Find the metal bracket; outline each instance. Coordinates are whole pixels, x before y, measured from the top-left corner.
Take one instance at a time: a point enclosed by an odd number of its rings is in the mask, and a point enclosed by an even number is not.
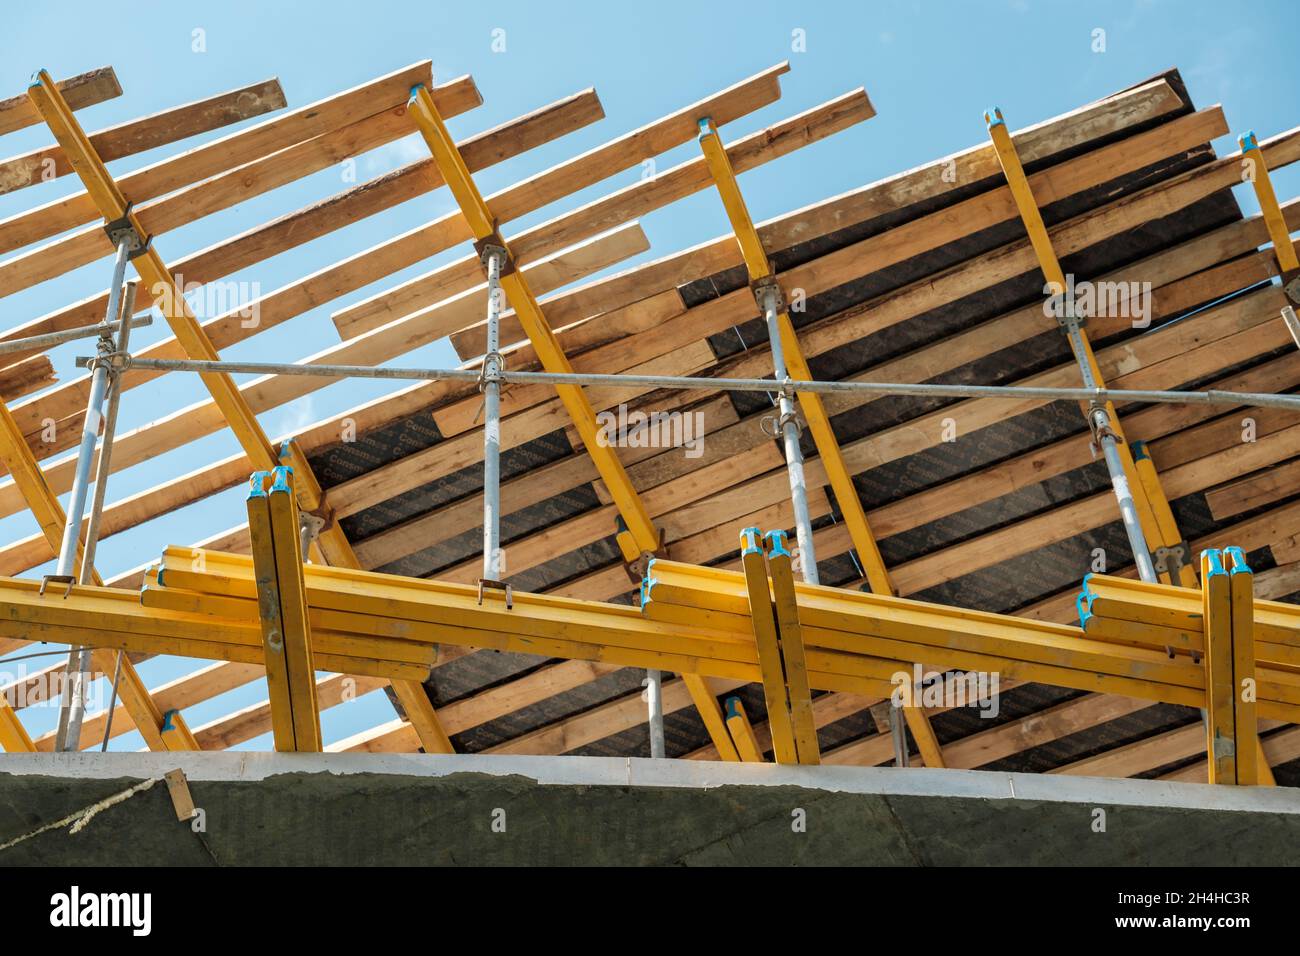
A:
[[[795,410],[789,413],[764,416],[759,419],[759,427],[763,434],[775,440],[782,440],[786,424],[794,423],[798,433],[802,434],[805,425]]]
[[[653,551],[642,552],[636,559],[624,562],[623,567],[630,580],[639,587],[648,575],[648,567],[651,560],[655,558],[669,559],[669,555],[665,540],[665,531],[661,526],[658,530],[659,534],[659,546]]]
[[[1090,403],[1088,417],[1088,421],[1092,437],[1090,448],[1093,458],[1097,459],[1102,442],[1108,437],[1120,444],[1123,439],[1115,432],[1103,407],[1094,400]]]
[[[1220,732],[1216,732],[1212,744],[1213,754],[1214,758],[1228,757],[1236,756],[1235,743],[1232,737],[1224,735]]]
[[[1300,273],[1294,273],[1282,276],[1282,285],[1284,293],[1288,299],[1293,305],[1300,306]]]
[[[778,280],[774,274],[750,281],[750,287],[761,314],[766,308],[764,300],[765,294],[774,293],[775,297],[775,307],[777,312],[785,311],[786,303],[783,291]]]
[[[516,270],[508,248],[497,230],[494,230],[492,234],[474,242],[473,246],[486,273],[488,256],[495,254],[500,255],[502,259],[500,273],[502,277],[511,274]]]
[[[483,604],[485,589],[498,590],[503,591],[505,595],[506,609],[510,611],[513,607],[513,595],[512,586],[508,583],[490,579],[479,578],[477,583],[478,585],[477,600],[478,606]]]
[[[485,353],[477,383],[480,393],[486,392],[486,387],[489,382],[495,382],[498,386],[498,392],[501,397],[505,397],[510,385],[502,379],[501,374],[506,370],[505,355],[499,351]],[[485,401],[481,400],[471,421],[477,423],[485,408]],[[495,374],[488,375],[489,360],[496,359]]]
[[[300,545],[302,554],[305,559],[311,543],[315,541],[328,523],[326,518],[316,513],[299,510]]]
[[[135,259],[147,252],[152,242],[152,236],[141,236],[132,220],[131,214],[134,203],[128,203],[121,218],[106,223],[103,228],[107,237],[115,249],[125,241],[128,253],[128,259]]]
[[[47,587],[50,583],[57,583],[65,585],[65,590],[63,596],[64,600],[68,598],[76,581],[75,577],[71,575],[44,575],[38,592],[38,596],[42,596],[45,594]]]
[[[1152,553],[1153,565],[1157,572],[1172,575],[1176,575],[1182,567],[1190,565],[1191,548],[1187,541],[1184,540],[1174,545],[1157,547]]]
[[[1072,332],[1084,329],[1087,323],[1087,316],[1080,316],[1075,313],[1073,306],[1068,304],[1064,292],[1054,296],[1050,297],[1048,301],[1059,299],[1062,306],[1055,317],[1057,325],[1068,332]]]

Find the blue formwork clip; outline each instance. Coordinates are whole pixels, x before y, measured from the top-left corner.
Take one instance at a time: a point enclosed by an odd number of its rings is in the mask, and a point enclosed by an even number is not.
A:
[[[1076,606],[1079,618],[1079,626],[1086,630],[1087,621],[1093,616],[1091,606],[1097,594],[1089,588],[1089,581],[1093,574],[1087,574],[1083,579],[1081,591],[1076,598]]]
[[[761,532],[759,528],[755,527],[750,527],[742,530],[740,534],[743,546],[741,552],[742,556],[751,553],[762,553],[761,540]]]
[[[728,719],[740,715],[739,704],[740,702],[738,697],[732,696],[725,699],[726,717]]]
[[[985,111],[984,116],[988,128],[991,129],[996,126],[1006,125],[999,107],[994,107]]]
[[[1240,547],[1235,546],[1231,546],[1223,549],[1223,554],[1228,560],[1231,575],[1242,574],[1254,574],[1247,562],[1244,552]]]
[[[265,483],[271,474],[266,471],[254,471],[250,477],[247,498],[251,499],[259,497],[266,497]]]
[[[1228,574],[1222,562],[1222,554],[1219,549],[1207,549],[1201,553],[1206,557],[1208,565],[1208,571],[1206,576],[1209,577]]]
[[[654,586],[657,582],[653,577],[653,568],[654,564],[657,559],[651,558],[647,564],[646,573],[640,584],[640,606],[643,610],[651,602],[651,592]]]
[[[1254,130],[1248,130],[1247,132],[1238,137],[1239,146],[1243,152],[1260,148]]]
[[[782,555],[791,556],[791,552],[788,550],[787,543],[788,539],[784,530],[773,530],[766,533],[764,537],[768,553],[773,556]]]
[[[270,490],[272,494],[280,493],[287,494],[291,494],[292,490],[288,482],[293,473],[292,466],[276,466],[271,473],[272,477],[272,486]]]

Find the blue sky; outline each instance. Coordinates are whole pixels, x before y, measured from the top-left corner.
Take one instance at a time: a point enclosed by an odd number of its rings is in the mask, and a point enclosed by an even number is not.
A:
[[[278,75],[293,108],[419,60],[431,58],[437,80],[472,73],[486,103],[449,123],[457,137],[477,132],[593,85],[601,98],[607,119],[480,174],[483,191],[496,190],[788,58],[782,101],[723,129],[728,141],[864,85],[878,112],[874,119],[741,177],[754,217],[766,219],[985,140],[982,110],[998,104],[1014,128],[1044,120],[1177,65],[1198,107],[1221,102],[1234,135],[1253,127],[1262,139],[1300,123],[1293,62],[1300,8],[1293,0],[1223,4],[1198,0],[1078,3],[1017,0],[992,2],[692,3],[397,3],[134,3],[127,7],[73,2],[13,5],[0,38],[0,97],[22,93],[33,70],[43,67],[59,78],[111,63],[125,94],[79,114],[89,131]],[[273,290],[451,209],[444,189],[229,277]],[[98,564],[107,577],[149,560],[167,543],[187,544],[242,522],[242,493],[233,490],[101,544]],[[157,246],[170,261],[346,188],[338,169],[327,170],[159,238]],[[226,357],[291,362],[338,342],[329,313],[452,257],[447,253],[225,351]],[[655,258],[728,231],[717,196],[705,192],[643,219]],[[107,259],[3,300],[2,327],[11,327],[103,289],[110,271]],[[149,488],[238,450],[228,433],[204,439],[112,477],[109,501]],[[378,383],[346,382],[262,416],[272,436],[320,420],[389,390]],[[120,428],[130,429],[204,397],[196,377],[173,376],[124,396]],[[333,740],[393,715],[381,694],[325,714],[325,737]],[[363,180],[425,155],[414,137],[367,155],[357,165]],[[77,185],[68,178],[0,198],[0,218],[68,193]],[[513,224],[521,229],[634,180],[638,168]],[[192,727],[260,698],[255,685],[190,710]],[[12,156],[49,141],[42,128],[5,136],[0,152]],[[435,343],[393,364],[451,365],[451,349]],[[141,667],[148,683],[159,683],[191,668],[183,661],[152,661]],[[0,519],[0,540],[12,541],[37,530],[29,515]],[[51,353],[63,380],[76,376],[72,358],[88,351],[84,343]],[[1283,200],[1300,193],[1300,173],[1288,168],[1274,177]],[[112,164],[118,174],[172,154],[176,146]],[[53,723],[53,710],[35,707],[23,715],[34,734]],[[135,345],[147,344],[168,334],[162,321],[135,334]],[[659,161],[669,165],[696,154],[690,142]],[[140,746],[133,733],[116,739],[114,750]],[[1244,210],[1257,210],[1249,190],[1237,190]],[[1093,52],[1095,30],[1105,30],[1105,52]],[[504,30],[504,52],[492,50],[495,30]],[[1214,143],[1222,154],[1236,149],[1235,138]],[[806,50],[792,50],[793,32],[802,31]],[[206,49],[195,52],[196,29]],[[247,745],[265,750],[265,737]]]

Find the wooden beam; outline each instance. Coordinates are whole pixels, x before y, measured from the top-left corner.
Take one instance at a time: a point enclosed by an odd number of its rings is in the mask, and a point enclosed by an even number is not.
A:
[[[1229,547],[1223,551],[1223,561],[1229,576],[1233,733],[1233,745],[1236,779],[1239,785],[1258,785],[1261,781],[1261,754],[1256,712],[1257,678],[1257,651],[1263,656],[1263,645],[1257,645],[1255,636],[1254,583],[1253,574],[1240,547]],[[1205,659],[1208,665],[1212,656],[1213,646],[1208,649]],[[1207,618],[1206,635],[1212,631]]]
[[[330,429],[334,438],[336,439],[338,434],[337,429]],[[408,390],[405,394],[411,395],[412,394],[418,394],[418,392],[414,390]],[[796,281],[807,281],[801,276],[797,276]],[[725,320],[731,322],[736,321],[736,318],[729,317]],[[3,496],[2,490],[0,490],[0,498],[4,497]],[[39,423],[40,419],[39,417],[35,421]],[[816,339],[814,338],[811,342],[815,343]],[[561,333],[561,337],[564,338],[564,333]],[[322,428],[321,431],[325,431],[328,429]],[[1262,233],[1262,223],[1260,227]],[[816,346],[814,344],[814,350],[816,350]],[[927,286],[931,285],[927,282]],[[75,408],[75,404],[71,407]],[[1039,319],[1041,322],[1041,315]],[[609,370],[607,368],[602,370]]]
[[[820,752],[812,705],[804,646],[790,553],[785,532],[777,530],[763,535],[771,583],[772,603],[778,630],[781,666],[783,671],[791,725],[799,763],[813,765],[820,763]]]
[[[789,71],[789,64],[783,62],[713,95],[546,170],[522,182],[485,197],[500,226],[688,141],[694,132],[695,117],[707,112],[719,116],[719,122],[728,122],[775,102],[780,96],[779,76]],[[346,339],[365,329],[373,329],[432,304],[442,293],[438,290],[444,280],[435,273],[402,284],[347,309],[345,318],[334,317]],[[638,189],[635,195],[660,194],[660,199],[638,211],[621,207],[618,213],[585,220],[581,229],[559,228],[556,221],[545,223],[514,236],[511,241],[520,265],[670,202],[673,196],[661,194],[663,188],[647,184]],[[458,212],[424,227],[427,232],[452,230],[446,239],[430,243],[425,255],[473,238],[464,218]],[[470,259],[469,266],[475,276],[479,273],[478,260]]]
[[[758,530],[750,528],[741,534],[741,562],[743,566],[748,603],[748,609],[758,660],[769,723],[772,729],[773,750],[776,761],[783,764],[792,764],[800,762],[788,700],[779,634],[773,608],[765,559]],[[733,738],[743,759],[753,759],[745,753],[746,740],[736,739],[729,700],[728,725],[733,727]]]
[[[79,110],[121,96],[122,90],[112,66],[105,66],[59,81],[57,85],[72,109]],[[42,120],[24,93],[16,96],[0,100],[0,135],[38,124]]]
[[[133,155],[283,108],[286,101],[278,79],[272,78],[100,130],[89,135],[100,156],[107,162]],[[0,162],[0,195],[68,174],[72,170],[58,146],[48,146]]]
[[[761,763],[766,761],[760,749],[752,726],[739,697],[729,697],[726,702],[727,714],[727,726],[742,761]]]
[[[297,143],[403,103],[411,85],[431,82],[431,63],[424,61],[209,142],[122,176],[118,185],[136,204],[152,199]],[[80,192],[0,220],[0,252],[8,252],[96,220],[102,214],[88,193]],[[442,84],[447,95],[462,96],[468,94],[477,104],[482,102],[468,77]]]
[[[401,138],[410,132],[403,108],[394,107],[287,147],[138,206],[141,225],[156,236]],[[322,231],[378,213],[393,204],[435,189],[442,183],[437,171],[428,160],[413,162],[299,210],[205,250],[179,264],[190,281],[202,281],[231,273],[276,253],[320,235]],[[500,162],[603,116],[595,91],[590,90],[560,101],[464,141],[474,164]],[[0,262],[0,285],[17,291],[91,262],[111,251],[101,228],[95,224]],[[237,334],[243,337],[262,330],[260,309],[255,323],[249,323],[242,305]],[[467,94],[450,99],[450,107],[464,109],[476,104]],[[334,295],[344,294],[349,288],[336,284],[330,288]]]

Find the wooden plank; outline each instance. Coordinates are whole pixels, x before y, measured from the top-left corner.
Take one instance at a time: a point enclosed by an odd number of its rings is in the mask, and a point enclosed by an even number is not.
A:
[[[896,214],[919,201],[931,201],[960,185],[964,187],[999,172],[992,148],[986,145],[873,184],[758,226],[763,245],[771,253],[802,241],[887,214]],[[1213,108],[1048,169],[1030,179],[1037,189],[1059,198],[1185,148],[1191,149],[1226,127],[1221,112]],[[866,262],[857,276],[1016,216],[1004,186],[903,224],[873,243],[854,244],[855,255],[863,256],[867,249],[885,251],[891,258]],[[1096,125],[1073,125],[1068,116],[1052,122],[1054,140],[1031,137],[1038,157],[1047,157],[1104,132],[1112,133],[1177,102],[1177,97],[1157,87],[1133,94],[1125,109],[1097,118]],[[733,236],[728,235],[686,253],[696,260],[708,261],[700,276],[742,264]],[[453,337],[453,344],[463,359],[483,354],[482,328],[477,326]],[[727,147],[737,173],[750,167],[746,153],[753,136]],[[504,324],[501,331],[503,345],[522,339],[516,325]],[[801,276],[782,276],[783,285],[808,289]]]
[[[106,163],[284,108],[286,101],[278,79],[272,78],[103,129],[89,135],[100,156]],[[66,175],[72,171],[61,149],[56,144],[0,161],[0,195]]]
[[[173,275],[183,275],[186,284],[209,282],[325,235],[357,219],[375,214],[421,194],[427,182],[412,165],[352,187],[297,211],[280,217],[236,237],[169,263]],[[91,323],[104,312],[109,295],[107,290],[70,306],[30,321],[1,335],[0,340],[45,333]],[[142,283],[137,299],[137,307],[142,309],[154,303],[162,290]]]
[[[412,126],[403,106],[398,106],[285,148],[141,205],[136,210],[144,229],[156,236],[408,135]],[[589,90],[561,100],[464,141],[476,163],[500,162],[604,116],[595,92]],[[15,292],[92,261],[112,251],[99,225],[93,225],[0,262],[0,288]],[[441,185],[441,178],[429,159],[414,162],[378,179],[400,178],[411,181],[418,191],[429,192]],[[255,234],[245,233],[236,239],[242,245],[251,245]],[[348,192],[362,192],[367,186],[363,184]],[[461,106],[473,103],[466,95]]]
[[[1262,224],[1257,220],[1248,220],[1153,257],[1139,265],[1157,280],[1180,275],[1217,261],[1219,257],[1238,254],[1249,245],[1262,241]],[[393,469],[408,468],[411,480],[387,472],[383,483],[368,480],[362,484],[373,493],[377,489],[390,489],[394,493],[439,474],[465,467],[477,461],[481,443],[472,438],[460,444],[465,453],[461,458],[449,453],[454,449],[440,446],[409,462],[394,464]],[[1153,302],[1155,314],[1165,314],[1199,301],[1200,296],[1214,297],[1215,291],[1227,291],[1228,286],[1208,282],[1202,276],[1191,279],[1192,291],[1184,292],[1182,282],[1156,289]],[[309,448],[337,440],[344,417],[349,419],[362,431],[371,421],[376,425],[390,417],[379,412],[381,404],[376,402],[315,428],[306,440]],[[177,491],[186,495],[191,489],[198,497],[224,485],[241,480],[240,466],[228,461],[203,471],[178,483]],[[946,366],[927,361],[923,365],[904,357],[899,365],[885,365],[875,376],[880,378],[909,380],[911,376],[924,377],[926,372],[935,373]],[[432,390],[417,385],[389,401],[393,417],[426,403],[421,394]],[[813,351],[826,351],[840,340],[840,336],[829,336],[816,326],[800,334]],[[943,356],[973,357],[977,352],[965,348],[958,350],[955,342],[944,342],[930,352],[941,360]],[[995,346],[999,341],[995,323],[988,323],[968,340],[975,346],[983,340]],[[856,318],[862,313],[855,308],[844,320],[844,336],[866,334]],[[1235,278],[1248,279],[1256,275],[1247,268],[1219,274],[1229,285]],[[1043,323],[1041,312],[1033,308],[1019,312],[1017,321]],[[1236,386],[1225,381],[1223,387],[1261,388],[1268,391],[1270,386],[1244,379]],[[1033,325],[1012,326],[1012,340],[1032,333]],[[1128,281],[1127,269],[1111,275],[1115,281]],[[440,462],[447,467],[429,474],[424,468]],[[894,521],[895,517],[887,513],[871,520]],[[347,489],[340,489],[343,508],[347,508]],[[600,370],[611,370],[609,365],[593,363],[591,367]],[[923,310],[933,303],[917,302],[915,308]],[[1151,438],[1138,427],[1134,436]],[[634,466],[632,476],[639,482],[643,479]],[[465,404],[467,417],[472,414],[471,401]],[[710,434],[710,443],[720,441],[718,434]],[[212,484],[198,479],[200,474],[212,479]],[[1171,414],[1173,410],[1166,408],[1154,414]],[[1183,413],[1197,415],[1204,413],[1193,409]],[[732,374],[745,374],[743,365]],[[138,500],[132,503],[138,506],[148,502]],[[560,335],[572,334],[573,330],[566,330]],[[880,460],[874,451],[871,460]],[[587,361],[580,356],[577,365]]]
[[[1263,472],[1229,482],[1207,492],[1205,497],[1212,516],[1218,522],[1295,495],[1300,492],[1300,458]]]
[[[112,66],[106,66],[59,81],[56,85],[73,110],[79,110],[120,96],[123,92]],[[38,124],[42,119],[24,92],[18,95],[0,100],[0,135]]]
[[[334,433],[337,434],[337,432]],[[562,337],[563,339],[563,336]]]
[[[695,159],[640,181],[523,232],[509,240],[518,261],[526,262],[558,243],[566,245],[662,207],[708,187],[710,180],[702,161]],[[871,117],[874,112],[864,90],[858,90],[743,138],[727,147],[739,168],[748,169],[777,158]],[[332,316],[342,338],[352,338],[436,302],[443,294],[444,272],[437,270],[407,281],[339,311]],[[510,342],[522,338],[512,332],[520,327],[512,320]]]
[[[774,102],[780,95],[779,76],[789,69],[784,62],[715,95],[635,131],[619,137],[523,181],[485,197],[500,225],[509,222],[638,164],[690,138],[694,133],[686,131],[697,111],[706,110],[729,121]],[[463,217],[456,210],[375,250],[390,263],[378,274],[386,275],[419,262],[434,253],[473,238]],[[578,240],[579,236],[552,229],[548,222],[512,237],[512,243],[524,242],[528,255],[519,254],[516,262],[525,263]],[[443,283],[477,278],[482,267],[475,256],[452,264],[438,276],[419,277],[424,288],[435,290]],[[584,233],[587,237],[624,221],[625,217],[593,226]],[[396,303],[402,301],[403,292],[400,286],[385,293]],[[417,306],[393,309],[393,319],[409,315]],[[553,327],[566,324],[552,316]]]
[[[45,355],[37,355],[0,369],[0,398],[7,402],[11,401],[53,384],[57,379],[50,359]]]
[[[432,84],[430,61],[423,61],[212,141],[119,177],[117,183],[129,200],[140,203],[223,172],[302,141],[404,103],[411,86],[418,83]],[[0,254],[100,219],[98,209],[87,193],[80,192],[0,220]],[[465,103],[467,108],[482,103],[471,79],[463,77],[437,87],[434,95]]]

